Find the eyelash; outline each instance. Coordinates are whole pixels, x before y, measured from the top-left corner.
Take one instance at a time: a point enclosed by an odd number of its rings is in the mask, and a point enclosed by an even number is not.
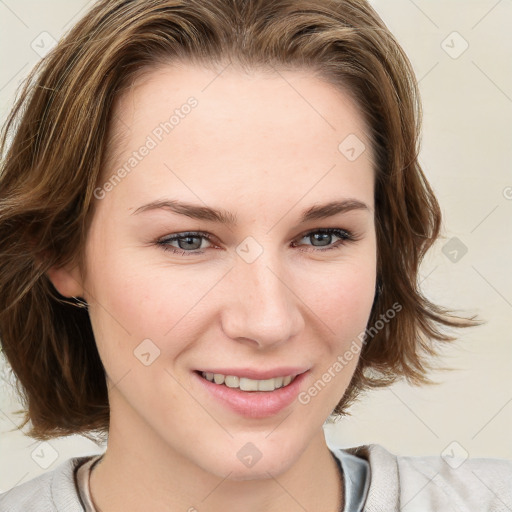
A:
[[[171,242],[182,239],[191,238],[203,238],[211,242],[212,242],[210,234],[203,232],[185,232],[174,235],[165,237],[156,241],[156,244],[161,247],[164,251],[170,251],[183,256],[204,254],[204,250],[187,251],[168,245]],[[335,235],[341,239],[336,245],[332,245],[324,249],[305,250],[299,249],[303,252],[325,252],[329,250],[342,248],[342,246],[349,242],[357,241],[358,238],[351,232],[343,229],[335,228],[326,228],[324,229],[319,229],[308,232],[298,238],[299,240],[319,233],[324,234]]]

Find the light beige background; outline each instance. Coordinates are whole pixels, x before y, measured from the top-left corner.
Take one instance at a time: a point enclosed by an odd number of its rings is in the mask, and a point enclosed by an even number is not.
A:
[[[348,446],[378,442],[394,453],[409,455],[437,454],[512,458],[512,334],[512,280],[510,263],[512,258],[512,38],[511,34],[512,2],[492,0],[373,0],[372,3],[408,54],[419,79],[424,109],[424,124],[421,160],[424,169],[438,195],[444,214],[444,238],[432,251],[422,267],[422,286],[432,300],[472,313],[477,312],[489,322],[485,325],[462,333],[459,341],[446,351],[445,362],[459,370],[449,373],[435,373],[440,386],[428,388],[413,388],[403,383],[368,395],[363,401],[352,408],[353,417],[325,427],[328,442]],[[13,100],[17,86],[40,57],[33,48],[50,37],[58,39],[92,3],[81,0],[0,0],[0,116],[3,120]],[[54,468],[69,457],[99,452],[104,449],[79,436],[53,440],[44,444],[24,436],[15,427],[12,411],[19,406],[12,393],[6,368],[0,366],[5,381],[0,381],[0,492]],[[463,256],[460,246],[443,248],[455,236],[468,250]]]

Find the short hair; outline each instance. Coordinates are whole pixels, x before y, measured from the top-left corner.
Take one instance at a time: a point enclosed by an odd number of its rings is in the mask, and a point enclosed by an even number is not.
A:
[[[418,268],[425,254],[440,235],[441,210],[418,161],[422,111],[417,82],[408,57],[367,0],[102,0],[95,5],[30,73],[3,128],[0,143],[0,337],[4,352],[17,378],[18,392],[26,409],[22,426],[31,421],[30,436],[42,440],[63,435],[109,432],[109,406],[105,370],[99,357],[87,309],[77,308],[57,292],[46,274],[50,267],[82,262],[87,232],[94,209],[94,191],[109,151],[109,136],[114,102],[135,78],[161,64],[179,61],[214,67],[228,61],[244,70],[307,69],[351,96],[368,126],[375,177],[375,221],[377,241],[377,288],[367,328],[360,338],[359,361],[347,390],[333,412],[338,415],[347,414],[347,407],[365,390],[387,386],[402,378],[415,385],[434,383],[426,376],[443,343],[456,339],[447,328],[477,325],[476,317],[464,318],[428,300],[420,290]]]

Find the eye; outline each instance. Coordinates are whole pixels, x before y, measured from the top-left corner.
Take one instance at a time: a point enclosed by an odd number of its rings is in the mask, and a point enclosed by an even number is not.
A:
[[[203,239],[204,240],[210,241],[210,235],[202,232],[189,232],[185,233],[181,233],[169,236],[166,237],[157,241],[157,245],[161,246],[164,250],[169,251],[183,255],[200,254],[204,252],[201,248]],[[178,247],[171,245],[172,242],[177,242]]]
[[[209,248],[203,246],[203,240],[211,244],[211,237],[208,233],[200,232],[185,232],[167,236],[156,241],[156,244],[166,251],[170,251],[183,256],[190,255],[195,255],[204,253],[204,249]],[[356,237],[349,231],[338,228],[328,228],[311,231],[301,236],[298,240],[308,239],[312,242],[313,252],[317,251],[322,252],[332,249],[340,248],[347,242],[355,241]],[[297,247],[300,245],[293,241],[292,246]],[[304,252],[312,251],[310,250],[298,249]],[[338,241],[333,241],[333,238],[338,238]]]
[[[325,228],[327,229],[322,229],[311,231],[303,235],[299,240],[309,239],[313,243],[312,246],[316,248],[320,247],[324,247],[326,248],[313,249],[313,252],[318,251],[323,252],[332,249],[340,248],[347,242],[351,242],[356,240],[356,237],[350,232],[346,230],[338,228]],[[334,244],[333,241],[333,237],[339,238],[338,242]],[[310,252],[309,248],[306,252]],[[296,246],[295,242],[293,246]]]

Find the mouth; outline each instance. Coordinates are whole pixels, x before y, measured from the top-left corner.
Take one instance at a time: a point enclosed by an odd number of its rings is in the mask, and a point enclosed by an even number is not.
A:
[[[299,374],[281,376],[265,379],[251,379],[246,377],[201,371],[196,371],[203,379],[218,385],[247,392],[254,392],[258,391],[263,392],[271,392],[277,389],[289,386]]]
[[[295,401],[309,374],[309,369],[298,367],[283,367],[265,371],[251,369],[219,368],[212,371],[196,370],[193,373],[198,382],[200,391],[223,407],[249,419],[261,419],[271,417],[292,406]]]

